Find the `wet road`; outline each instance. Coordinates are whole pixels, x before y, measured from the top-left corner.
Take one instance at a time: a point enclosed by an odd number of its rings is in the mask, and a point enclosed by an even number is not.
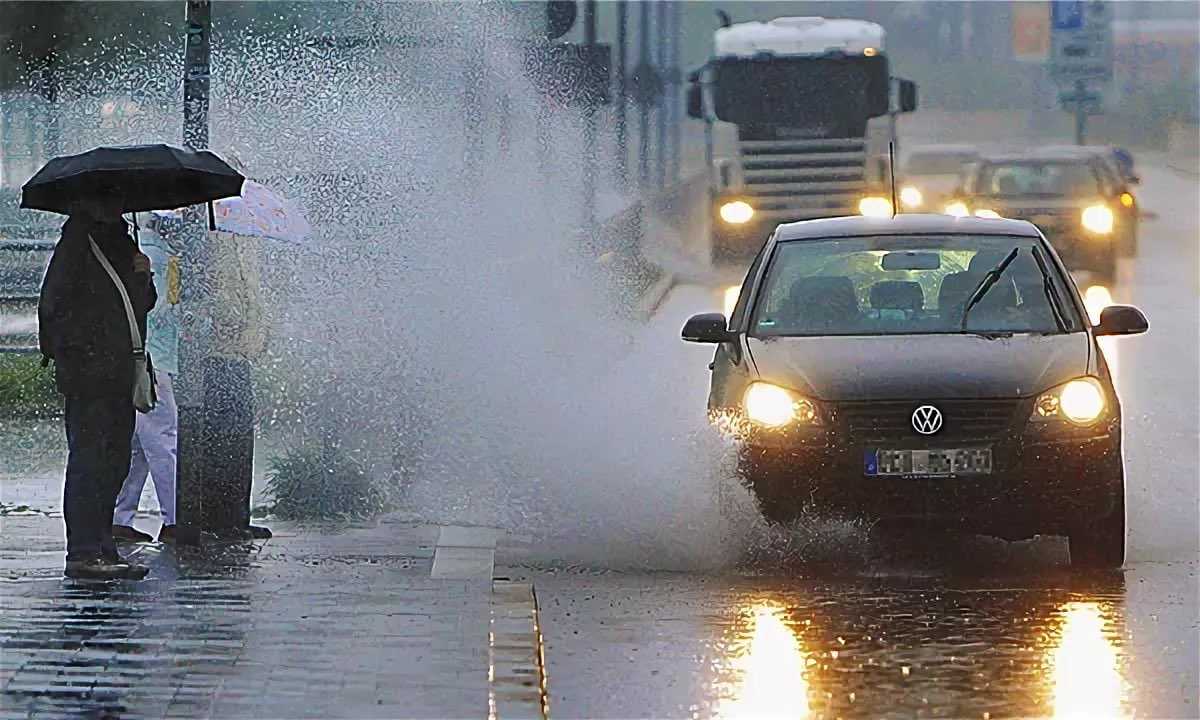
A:
[[[1065,542],[1055,537],[1010,544],[982,538],[881,537],[853,527],[809,527],[788,532],[729,528],[738,543],[732,564],[706,573],[652,572],[584,562],[562,568],[561,553],[545,550],[510,559],[506,574],[534,580],[541,603],[553,716],[574,717],[1198,717],[1198,664],[1197,503],[1198,289],[1196,179],[1146,166],[1140,196],[1157,218],[1143,223],[1139,259],[1124,264],[1112,299],[1141,305],[1151,320],[1151,334],[1108,344],[1126,413],[1130,561],[1123,573],[1088,575],[1069,569]],[[685,287],[668,299],[654,325],[674,338],[688,314],[720,308],[720,288]],[[663,344],[662,351],[696,389],[695,412],[701,411],[709,350]],[[671,567],[671,563],[650,551],[630,567]]]

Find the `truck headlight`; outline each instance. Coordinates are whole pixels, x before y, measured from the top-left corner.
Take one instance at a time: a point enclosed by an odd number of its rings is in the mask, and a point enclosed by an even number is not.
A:
[[[1081,224],[1087,230],[1093,233],[1104,235],[1112,232],[1114,224],[1114,216],[1111,210],[1105,205],[1098,204],[1087,207],[1083,210],[1081,216]]]
[[[923,205],[924,201],[923,195],[919,189],[913,186],[905,186],[900,190],[899,198],[902,205],[907,208],[917,209]]]
[[[868,217],[892,217],[893,213],[893,209],[891,203],[887,198],[875,196],[863,197],[859,202],[858,209],[861,215]]]
[[[726,202],[719,207],[719,214],[723,221],[730,224],[743,224],[750,221],[754,215],[754,209],[749,203],[739,200]]]
[[[955,217],[967,217],[970,213],[969,209],[965,203],[961,201],[953,201],[944,208],[944,214],[945,214]]]
[[[766,382],[755,382],[748,387],[743,398],[743,406],[747,417],[754,422],[768,427],[779,428],[794,422],[812,425],[821,424],[815,405],[808,399],[798,396],[783,388]]]
[[[1076,425],[1084,426],[1092,424],[1104,414],[1106,407],[1105,391],[1098,379],[1091,377],[1082,377],[1066,383],[1042,394],[1037,398],[1031,420],[1036,421],[1066,420]]]

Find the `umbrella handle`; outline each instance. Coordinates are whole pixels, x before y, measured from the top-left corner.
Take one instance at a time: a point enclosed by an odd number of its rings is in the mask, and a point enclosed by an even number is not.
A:
[[[208,201],[207,204],[208,213],[209,229],[211,231],[216,231],[215,219],[215,215],[214,206],[212,201]]]

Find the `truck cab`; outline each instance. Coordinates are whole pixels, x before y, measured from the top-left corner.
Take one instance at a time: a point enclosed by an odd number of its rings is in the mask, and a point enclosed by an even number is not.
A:
[[[778,223],[865,213],[891,214],[888,144],[895,136],[895,114],[916,109],[916,85],[890,77],[883,27],[867,21],[816,17],[784,17],[765,22],[734,23],[714,31],[714,56],[690,77],[688,115],[706,121],[705,144],[710,175],[711,237],[714,260],[751,256]]]

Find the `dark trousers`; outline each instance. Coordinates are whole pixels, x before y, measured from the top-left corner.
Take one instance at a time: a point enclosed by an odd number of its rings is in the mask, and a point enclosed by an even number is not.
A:
[[[129,469],[131,457],[131,441],[134,429],[135,412],[130,391],[119,395],[68,395],[65,400],[65,422],[68,450],[64,495],[64,516],[67,540],[67,561],[83,560],[103,556],[116,556],[116,548],[112,534],[113,514],[116,500]]]
[[[202,491],[203,529],[217,531],[234,528],[245,528],[249,525],[254,443],[254,401],[250,364],[246,360],[222,357],[209,357],[204,367],[205,409],[203,438],[205,461],[205,470]]]

